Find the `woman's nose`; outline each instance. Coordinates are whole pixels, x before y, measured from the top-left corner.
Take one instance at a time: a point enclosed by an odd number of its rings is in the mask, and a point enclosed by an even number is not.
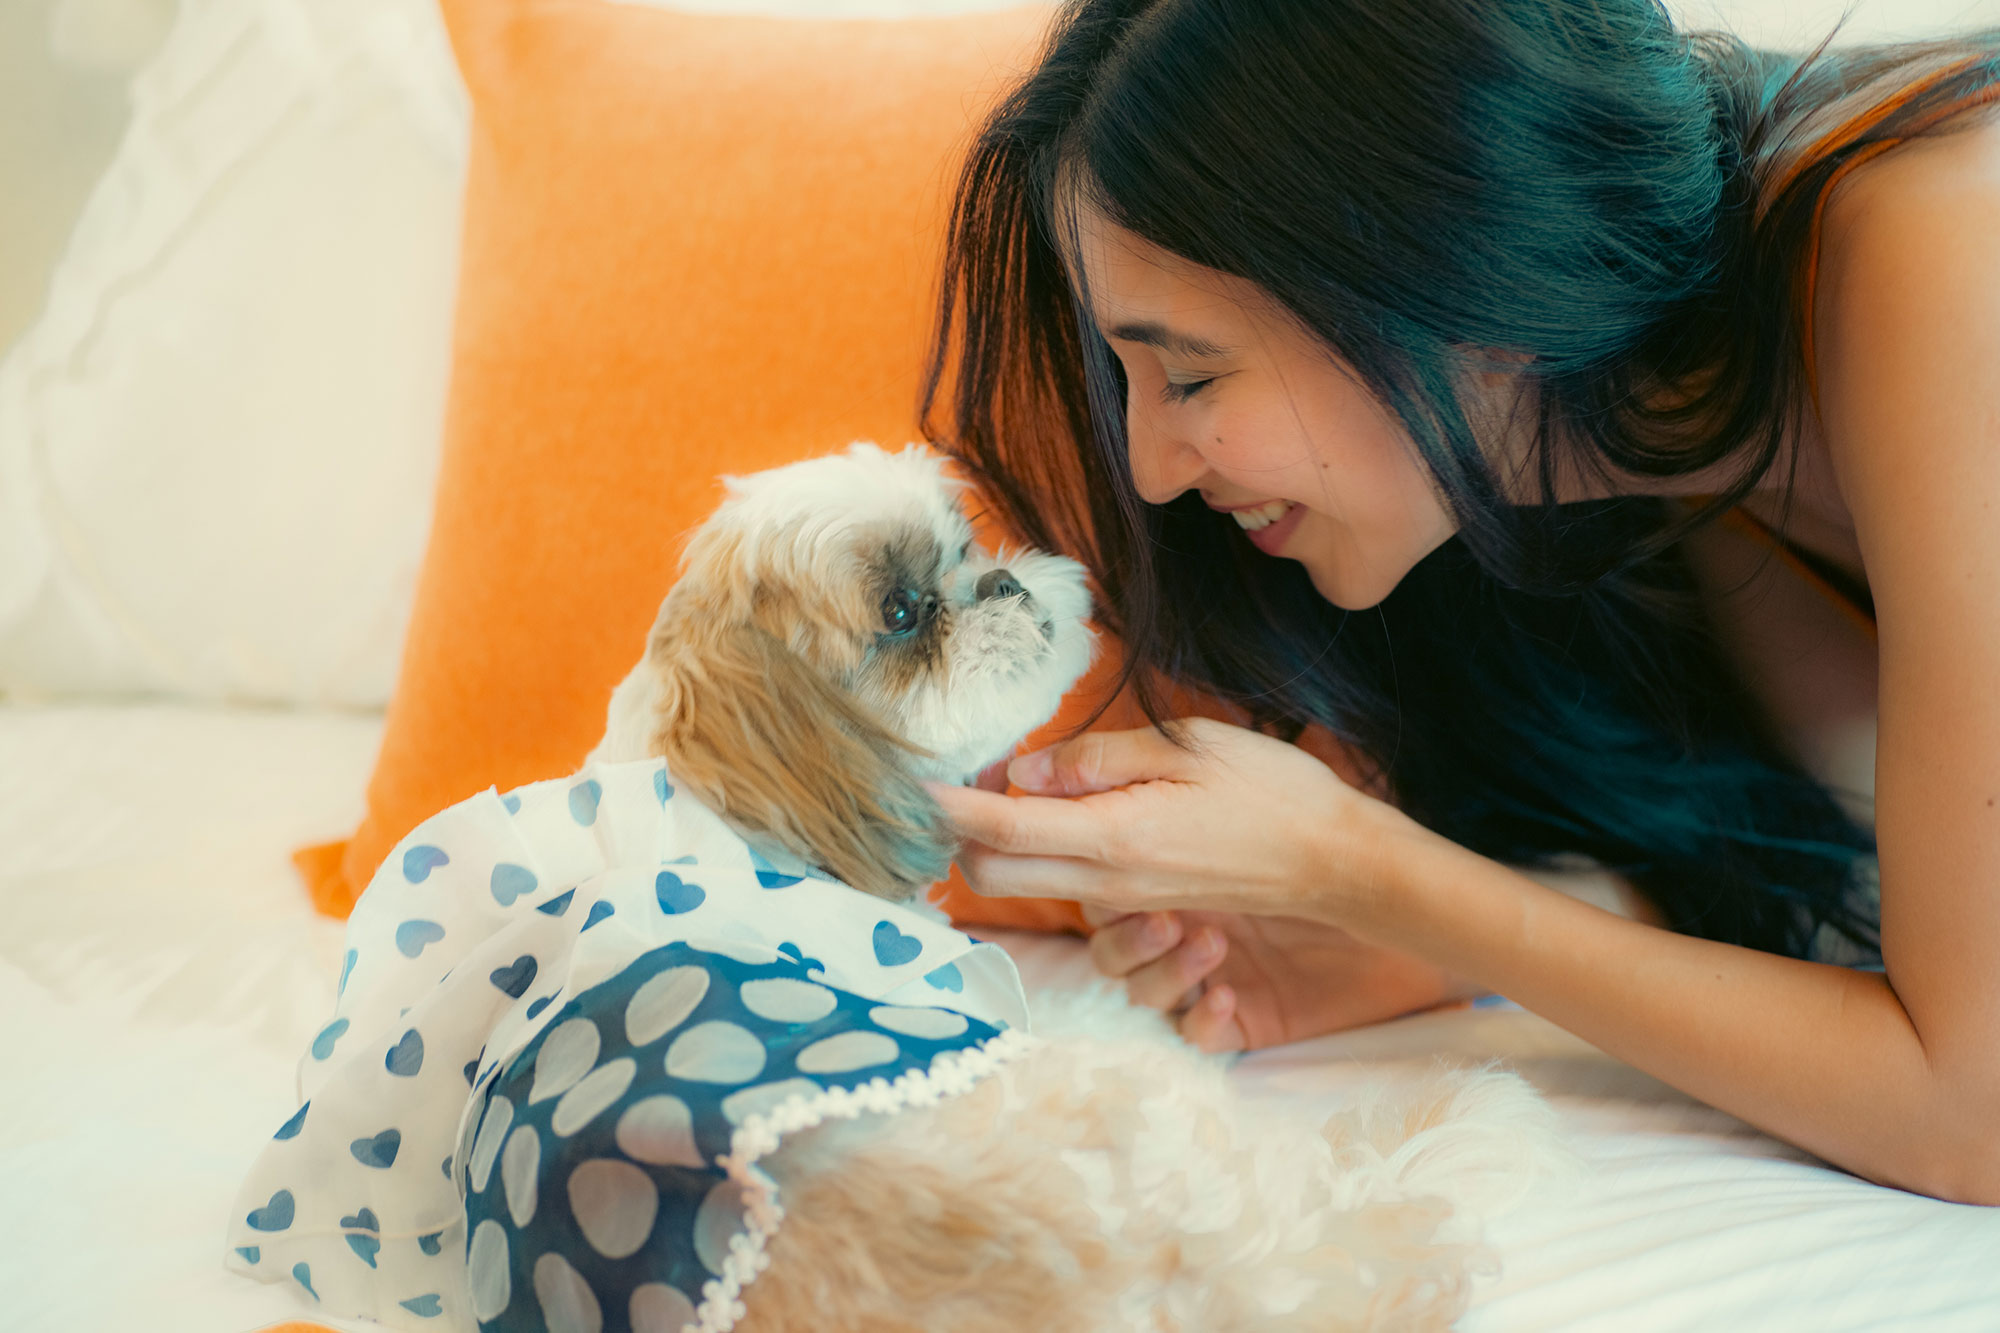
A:
[[[1128,409],[1127,422],[1129,465],[1135,489],[1142,500],[1153,505],[1164,504],[1190,489],[1207,471],[1204,457],[1183,438],[1143,412]]]

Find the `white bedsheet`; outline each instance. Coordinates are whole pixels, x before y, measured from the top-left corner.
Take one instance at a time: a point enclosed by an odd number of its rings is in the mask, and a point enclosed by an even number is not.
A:
[[[224,1221],[235,1189],[261,1142],[292,1110],[293,1061],[329,1009],[342,927],[312,915],[286,857],[291,846],[350,828],[379,734],[379,719],[318,714],[133,706],[0,709],[0,1154],[0,1328],[27,1333],[235,1333],[312,1312],[290,1288],[255,1285],[222,1270]],[[1571,1330],[2000,1330],[2000,1212],[1948,1205],[1866,1185],[1816,1164],[1518,1011],[1486,1009],[1428,1015],[1245,1059],[1237,1074],[1258,1095],[1329,1098],[1352,1085],[1437,1058],[1503,1058],[1556,1100],[1587,1168],[1576,1182],[1547,1186],[1491,1228],[1505,1271],[1480,1287],[1465,1333]],[[1008,939],[1031,979],[1085,978],[1089,968],[1073,940]]]

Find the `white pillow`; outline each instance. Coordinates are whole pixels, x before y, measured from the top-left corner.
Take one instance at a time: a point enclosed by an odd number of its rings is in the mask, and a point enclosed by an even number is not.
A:
[[[133,122],[52,279],[48,309],[0,366],[0,692],[19,697],[108,693],[376,708],[390,695],[428,523],[446,383],[467,109],[433,0],[183,0],[168,39],[133,82]],[[672,0],[665,7],[746,13],[896,17],[1003,6],[1016,0]],[[67,0],[64,23],[122,48],[129,5]]]
[[[444,394],[467,117],[464,99],[432,0],[184,0],[168,39],[134,81],[132,123],[51,281],[48,308],[0,366],[0,689],[16,695],[105,692],[379,707],[390,691],[429,514]]]

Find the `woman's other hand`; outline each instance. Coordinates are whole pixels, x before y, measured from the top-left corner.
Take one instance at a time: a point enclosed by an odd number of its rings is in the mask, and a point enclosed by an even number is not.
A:
[[[1086,906],[1085,915],[1095,929],[1089,946],[1093,963],[1106,976],[1123,981],[1133,1002],[1174,1015],[1182,1038],[1206,1052],[1252,1050],[1294,1042],[1403,1015],[1478,993],[1476,989],[1414,956],[1365,943],[1337,927],[1303,919],[1230,913],[1157,911],[1127,914]]]

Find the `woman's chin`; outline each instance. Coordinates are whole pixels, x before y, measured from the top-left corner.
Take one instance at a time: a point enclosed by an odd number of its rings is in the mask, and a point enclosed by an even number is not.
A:
[[[1364,611],[1376,606],[1394,589],[1396,581],[1367,578],[1354,578],[1342,571],[1325,569],[1309,564],[1305,566],[1315,589],[1326,601],[1346,611]]]

